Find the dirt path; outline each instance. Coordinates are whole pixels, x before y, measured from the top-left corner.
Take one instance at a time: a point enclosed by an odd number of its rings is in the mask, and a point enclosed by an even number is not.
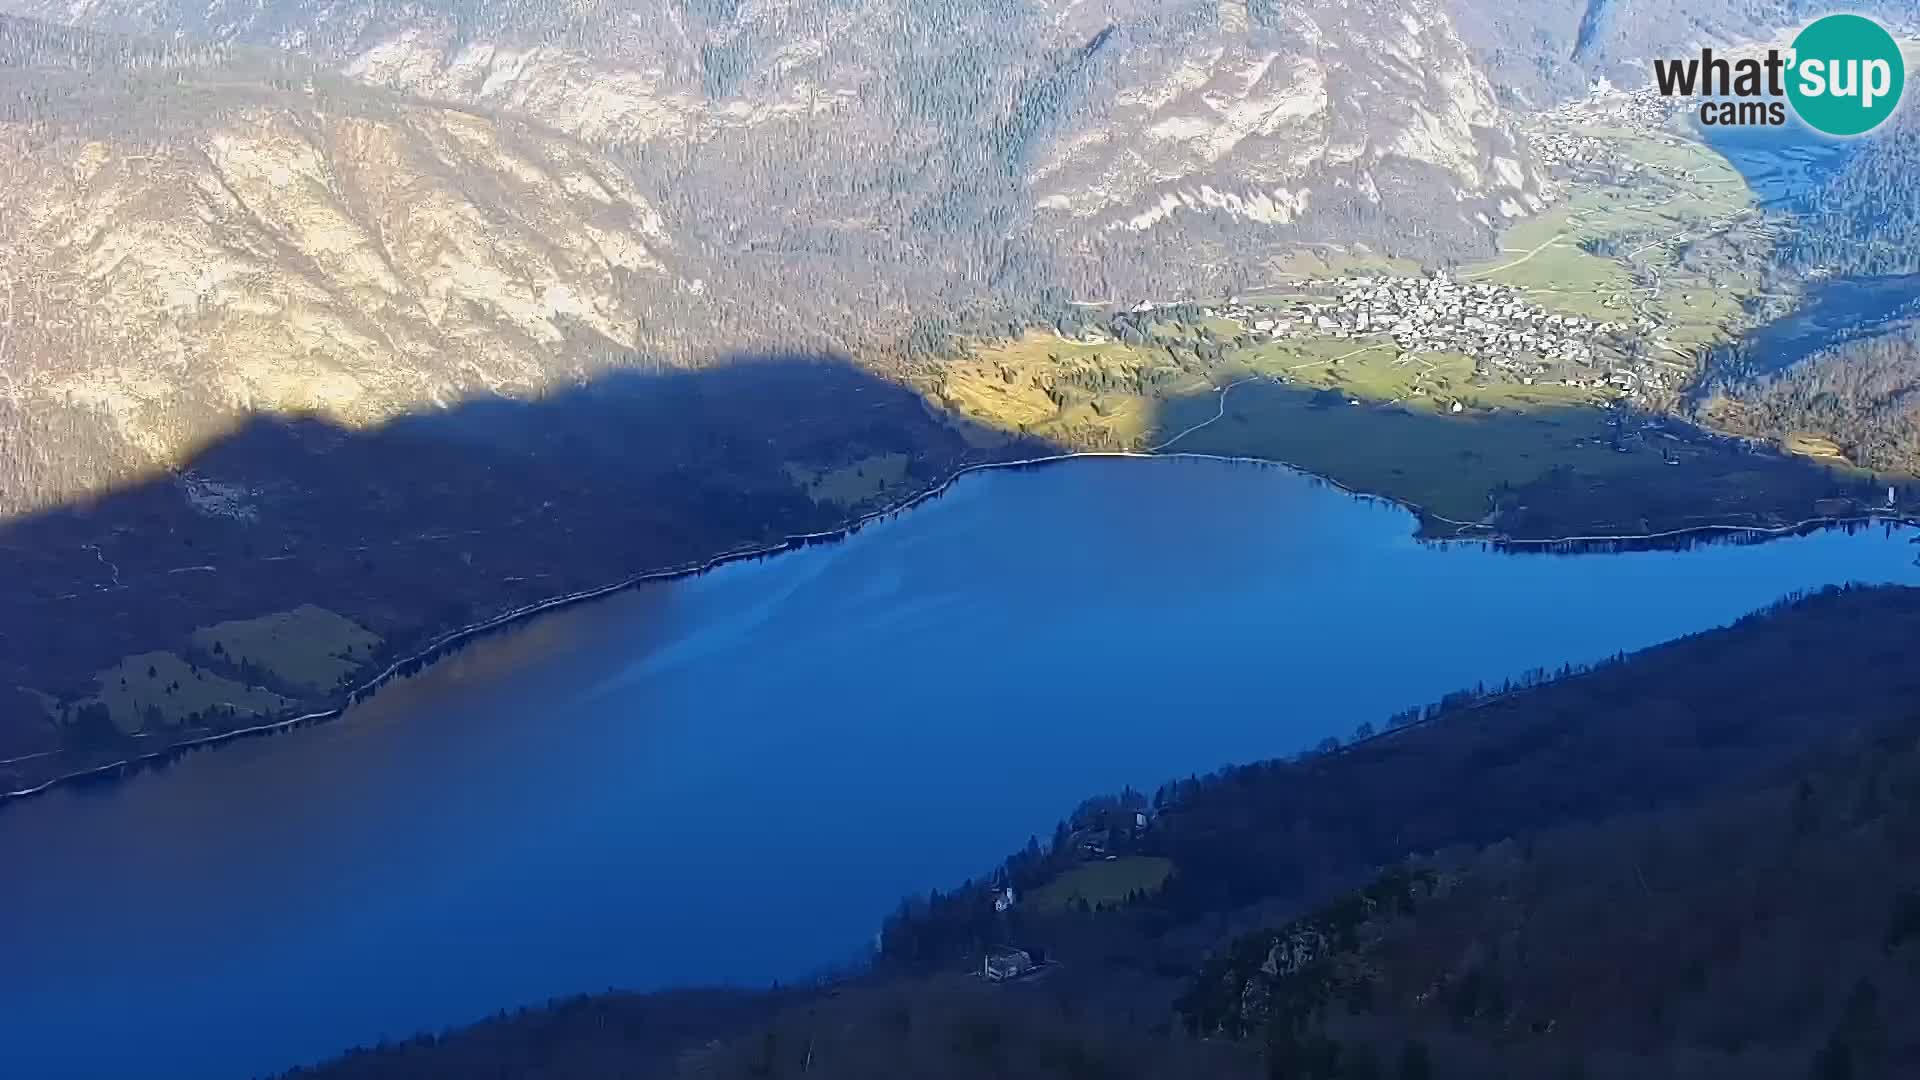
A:
[[[1497,273],[1525,263],[1542,251],[1554,245],[1566,237],[1568,233],[1563,231],[1508,263],[1485,270],[1460,276],[1461,280],[1471,280]]]
[[[1149,452],[1156,453],[1163,451],[1187,436],[1224,418],[1226,401],[1229,393],[1232,389],[1247,382],[1254,381],[1264,377],[1260,375],[1248,375],[1218,390],[1218,410],[1214,417],[1191,426],[1159,444],[1149,448]]]

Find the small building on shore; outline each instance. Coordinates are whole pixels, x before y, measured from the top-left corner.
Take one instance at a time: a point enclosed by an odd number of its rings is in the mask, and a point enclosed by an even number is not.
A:
[[[1030,954],[1024,950],[1008,947],[997,947],[987,951],[983,964],[982,974],[987,980],[997,982],[1019,977],[1034,969],[1035,965]]]

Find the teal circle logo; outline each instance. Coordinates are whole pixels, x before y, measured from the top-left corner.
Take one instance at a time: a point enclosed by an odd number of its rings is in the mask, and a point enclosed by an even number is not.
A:
[[[1891,115],[1900,99],[1904,84],[1904,60],[1895,39],[1875,21],[1858,15],[1839,14],[1822,17],[1804,28],[1794,40],[1787,92],[1796,114],[1813,129],[1834,136],[1854,136],[1874,129]]]

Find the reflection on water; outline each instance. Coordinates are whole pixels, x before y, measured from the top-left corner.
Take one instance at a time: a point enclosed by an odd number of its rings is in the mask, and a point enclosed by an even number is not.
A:
[[[1881,528],[1679,552],[1514,557],[1481,548],[1420,545],[1403,510],[1349,497],[1282,469],[1189,460],[1085,460],[1037,471],[973,475],[926,507],[831,544],[618,595],[499,634],[385,690],[338,722],[198,754],[120,785],[57,792],[0,813],[0,1004],[11,1076],[241,1076],[559,994],[609,987],[787,978],[854,957],[899,897],[980,873],[1088,794],[1290,752],[1478,680],[1592,660],[1732,619],[1789,591],[1850,579],[1920,582],[1906,533]]]

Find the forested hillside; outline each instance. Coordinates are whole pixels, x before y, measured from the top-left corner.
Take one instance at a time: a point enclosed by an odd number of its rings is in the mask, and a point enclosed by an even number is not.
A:
[[[1825,317],[1827,344],[1791,362],[1754,343],[1730,350],[1718,360],[1698,399],[1697,413],[1714,427],[1763,437],[1788,438],[1807,434],[1832,443],[1850,462],[1876,471],[1909,475],[1920,473],[1920,276],[1920,209],[1920,123],[1909,108],[1896,114],[1889,127],[1848,148],[1839,165],[1786,207],[1793,220],[1778,256],[1784,280],[1797,280],[1806,297],[1804,306],[1818,315],[1826,282],[1884,279],[1874,303]]]
[[[971,459],[1046,452],[1041,444],[984,440],[921,409],[917,396],[835,357],[735,357],[712,369],[610,374],[527,401],[498,396],[356,429],[317,417],[256,418],[202,447],[179,469],[80,504],[0,522],[0,578],[12,583],[0,605],[0,791],[16,791],[66,773],[340,701],[342,692],[446,633],[523,605],[824,528],[940,480]]]
[[[1920,1068],[1920,1039],[1906,1019],[1920,1006],[1920,749],[1911,716],[1774,784],[1686,811],[1640,814],[1503,842],[1461,860],[1432,860],[1299,920],[1237,940],[1204,967],[1179,1009],[1193,1031],[1225,1031],[1261,1043],[1281,1075],[1311,1077],[1379,1076],[1418,1045],[1436,1077],[1509,1076],[1656,1078],[1713,1075],[1778,1080],[1903,1077]]]
[[[1909,319],[1896,329],[1822,350],[1780,372],[1733,380],[1717,388],[1702,404],[1703,414],[1719,427],[1761,436],[1801,432],[1812,433],[1833,441],[1849,461],[1881,472],[1911,476],[1920,472],[1920,327]]]
[[[1794,209],[1800,225],[1790,235],[1785,254],[1797,269],[1840,275],[1914,274],[1920,271],[1920,122],[1914,109],[1901,109],[1884,128],[1863,140],[1845,159],[1841,167],[1801,198]]]
[[[1150,802],[1130,794],[1090,801],[1052,844],[1015,856],[996,880],[1021,882],[1022,905],[996,915],[985,882],[907,909],[876,972],[782,1001],[768,1017],[727,1014],[729,1034],[663,1032],[684,1001],[640,996],[590,998],[493,1021],[442,1038],[362,1053],[301,1075],[346,1078],[482,1075],[503,1060],[521,1077],[853,1077],[918,1076],[1116,1077],[1258,1076],[1411,1080],[1721,1077],[1893,1080],[1920,1066],[1909,1016],[1920,994],[1920,681],[1906,657],[1920,640],[1920,592],[1883,589],[1830,592],[1585,673],[1498,695],[1465,694],[1406,729],[1355,746],[1169,784]],[[1044,880],[1080,863],[1084,826],[1122,805],[1152,809],[1153,823],[1119,858],[1167,857],[1175,866],[1163,890],[1133,890],[1094,906],[1044,907]],[[961,974],[991,944],[1018,944],[1051,961],[1040,976],[998,986]]]

